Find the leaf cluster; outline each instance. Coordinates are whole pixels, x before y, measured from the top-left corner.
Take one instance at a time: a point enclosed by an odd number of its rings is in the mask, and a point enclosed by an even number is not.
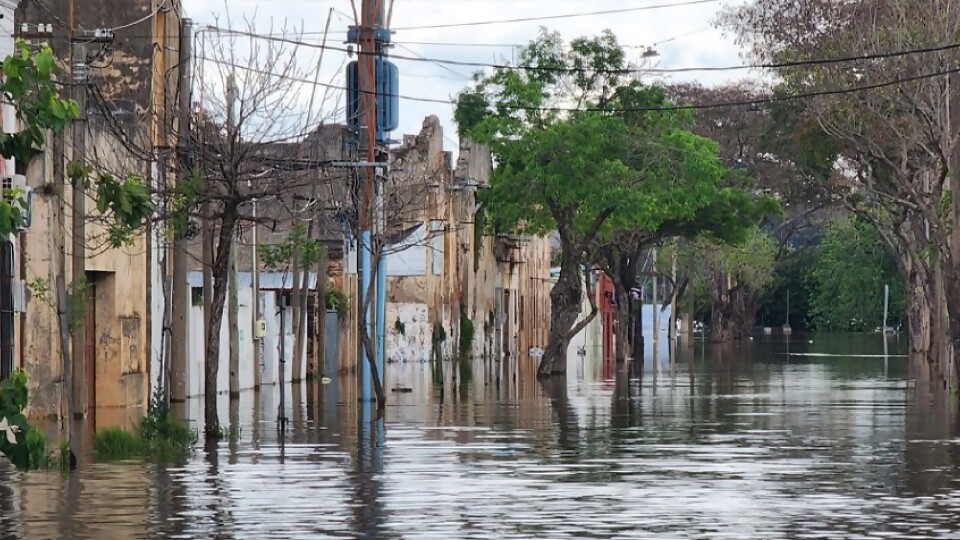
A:
[[[262,244],[258,246],[258,252],[265,267],[276,270],[291,265],[295,253],[298,258],[299,270],[309,270],[318,262],[323,253],[323,247],[319,239],[307,238],[307,228],[301,223],[295,223],[291,228],[287,238],[282,242],[275,244]]]
[[[45,437],[37,428],[30,425],[24,413],[27,403],[28,394],[26,373],[22,370],[17,370],[8,378],[0,382],[0,421],[5,420],[14,429],[15,443],[8,441],[6,430],[0,430],[0,453],[4,454],[19,470],[33,470],[48,466],[56,460],[47,454]]]
[[[462,135],[490,145],[496,161],[489,188],[478,194],[490,232],[542,234],[557,229],[566,248],[586,252],[592,244],[639,232],[648,239],[706,234],[722,241],[745,241],[747,233],[766,213],[778,211],[776,202],[744,188],[749,180],[736,175],[719,159],[717,142],[690,131],[694,116],[690,110],[658,111],[643,110],[672,106],[664,89],[624,77],[627,57],[611,32],[591,38],[579,38],[565,46],[558,34],[545,32],[518,53],[521,64],[552,68],[548,70],[495,69],[489,76],[477,75],[474,85],[459,95],[455,117]]]

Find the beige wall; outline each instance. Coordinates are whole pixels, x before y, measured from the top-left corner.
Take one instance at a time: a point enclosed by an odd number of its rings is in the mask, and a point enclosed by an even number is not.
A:
[[[86,199],[86,271],[95,292],[87,300],[96,303],[89,321],[95,329],[94,341],[86,346],[95,350],[96,406],[104,411],[97,416],[98,426],[129,422],[128,413],[119,408],[142,407],[147,401],[150,389],[152,303],[163,299],[150,285],[151,269],[157,254],[145,233],[130,246],[111,250],[105,243],[103,221],[95,216],[96,200],[90,192]],[[115,119],[105,121],[92,100],[86,132],[86,149],[83,158],[98,170],[121,177],[137,173],[144,181],[153,181],[149,162],[129,151],[120,141],[118,131],[141,148],[150,149],[150,140],[160,143],[171,134],[169,109],[174,106],[171,89],[177,73],[164,77],[175,56],[179,11],[178,1],[174,11],[160,11],[151,23],[129,29],[137,38],[128,41],[121,39],[108,68],[91,70],[91,78],[101,88]],[[56,192],[63,185],[62,164],[80,157],[73,149],[73,135],[68,129],[59,154],[53,139],[27,169],[27,183],[34,189],[33,228],[21,236],[23,280],[28,283],[39,279],[52,289],[45,299],[28,293],[26,310],[16,334],[24,333],[18,356],[29,377],[30,402],[29,413],[32,417],[53,417],[64,411],[59,327],[52,290],[63,258],[67,284],[75,281],[71,269],[71,187],[63,187],[62,199]],[[124,1],[111,8],[83,14],[98,23],[109,22],[113,16],[128,21],[132,12],[150,12],[156,5],[150,0]],[[72,351],[75,358],[75,389],[86,389],[85,351]],[[81,391],[76,398],[78,412],[84,411],[85,399]],[[64,161],[55,167],[55,155]],[[58,2],[51,9],[57,11],[62,7]],[[28,20],[36,14],[26,13]]]

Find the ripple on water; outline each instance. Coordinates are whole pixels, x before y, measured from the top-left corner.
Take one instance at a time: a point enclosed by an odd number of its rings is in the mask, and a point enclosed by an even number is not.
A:
[[[936,411],[911,409],[903,379],[885,379],[878,363],[854,379],[818,357],[802,364],[751,363],[732,375],[711,362],[677,362],[672,375],[619,385],[612,381],[570,381],[566,395],[544,396],[545,387],[500,390],[482,380],[489,367],[477,364],[473,381],[455,395],[449,387],[442,407],[435,395],[404,395],[404,406],[388,406],[384,433],[375,425],[358,425],[354,406],[308,407],[302,398],[293,399],[292,424],[282,443],[273,424],[248,412],[239,442],[200,452],[176,467],[133,463],[88,465],[73,476],[41,473],[22,475],[0,465],[0,538],[278,538],[474,539],[565,538],[749,539],[952,538],[960,526],[960,452],[955,451],[960,438],[947,421],[933,421]],[[399,376],[421,376],[411,367]],[[276,412],[275,401],[262,405]]]

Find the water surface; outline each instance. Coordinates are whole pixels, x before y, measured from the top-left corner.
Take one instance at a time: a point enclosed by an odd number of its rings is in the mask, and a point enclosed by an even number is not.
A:
[[[908,383],[904,344],[891,339],[885,349],[880,337],[815,336],[763,340],[721,347],[679,345],[674,358],[647,359],[642,369],[605,365],[594,358],[574,358],[567,379],[538,384],[531,361],[509,364],[478,360],[462,365],[392,364],[387,388],[410,388],[409,393],[391,393],[384,420],[365,421],[349,379],[328,386],[287,389],[288,431],[277,433],[278,391],[245,394],[238,403],[223,402],[221,418],[242,425],[238,438],[199,451],[185,463],[169,466],[134,463],[98,464],[85,460],[77,474],[17,473],[0,464],[0,538],[150,538],[655,538],[766,539],[789,538],[955,538],[960,536],[960,442],[946,400],[935,399]],[[200,417],[200,403],[190,403],[189,415]]]

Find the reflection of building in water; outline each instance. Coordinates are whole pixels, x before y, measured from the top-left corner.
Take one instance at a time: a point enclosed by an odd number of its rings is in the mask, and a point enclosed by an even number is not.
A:
[[[148,522],[155,516],[150,507],[157,503],[150,494],[160,491],[169,496],[164,487],[155,484],[156,479],[140,465],[125,464],[103,465],[66,475],[55,473],[31,473],[15,482],[6,482],[19,500],[17,511],[11,515],[22,531],[22,538],[77,538],[130,540],[156,536],[148,534]],[[12,532],[4,527],[4,533]]]

